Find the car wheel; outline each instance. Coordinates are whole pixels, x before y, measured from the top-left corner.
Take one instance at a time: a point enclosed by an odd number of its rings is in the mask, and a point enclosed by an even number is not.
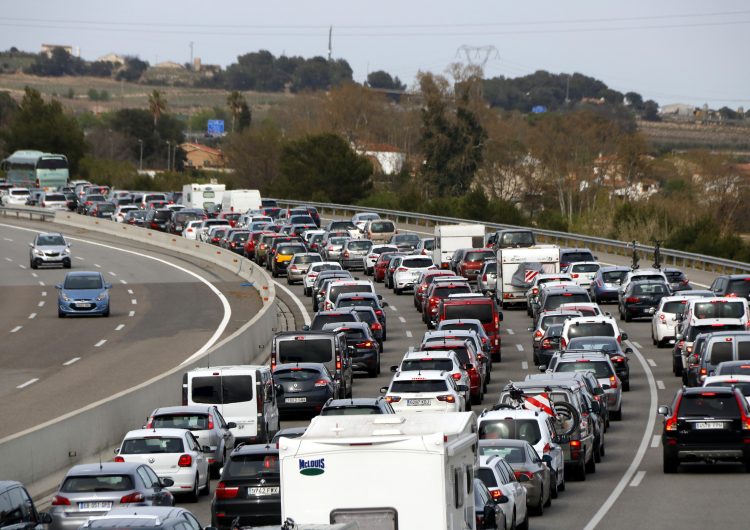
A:
[[[550,499],[554,499],[558,498],[558,490],[557,475],[556,473],[552,473],[550,479],[551,477],[550,495]]]
[[[652,344],[655,346],[659,347],[659,341],[657,341],[654,335],[653,330],[653,326],[651,332]]]
[[[606,452],[605,451],[605,445],[602,441],[602,443],[600,447],[600,457],[601,457],[605,456]]]
[[[64,312],[59,309],[58,310],[58,317],[60,318],[64,318],[66,316]]]
[[[615,421],[621,421],[622,419],[622,411],[621,406],[618,410],[610,412],[610,418]]]
[[[547,497],[547,499],[545,503],[544,502],[544,507],[550,507],[552,503],[552,488],[551,484],[548,488]]]
[[[206,474],[206,481],[204,487],[199,491],[199,495],[204,496],[208,496],[210,493],[210,472]]]
[[[529,526],[529,519],[528,510],[525,519],[521,523],[517,523],[516,526],[517,530],[528,530]]]
[[[69,269],[72,267],[72,262],[69,260],[65,260],[63,263],[64,268]]]
[[[562,492],[566,490],[566,478],[564,468],[562,470],[562,475],[563,473],[562,479],[557,487],[557,492]]]
[[[31,259],[29,264],[31,269],[37,269],[38,267],[37,263],[35,259]]]
[[[594,452],[589,462],[587,462],[585,471],[592,474],[596,472],[596,453],[599,449],[595,447],[593,448]]]
[[[663,459],[663,472],[666,474],[671,474],[676,473],[679,465],[679,461],[674,457],[669,455],[664,450]]]
[[[398,288],[394,287],[393,292],[394,290],[394,294],[399,295],[401,295],[403,292],[403,290]]]
[[[102,314],[103,318],[104,316],[105,318],[110,316],[110,311],[109,304],[106,309]]]
[[[622,387],[623,387],[623,391],[630,391],[630,388],[629,379],[627,379],[623,382]]]
[[[593,460],[594,462],[599,463],[601,462],[601,453],[603,445],[602,444],[600,439],[595,439],[595,444]]]
[[[192,503],[198,502],[199,490],[199,478],[197,474],[196,474],[192,491],[188,494],[187,499],[188,502],[194,502]]]
[[[541,516],[544,514],[544,484],[542,484],[540,490],[540,494],[539,499],[536,505],[530,508],[530,510],[534,515]],[[528,513],[527,516],[528,519]]]
[[[626,309],[624,313],[624,318],[625,322],[632,322],[632,315]]]

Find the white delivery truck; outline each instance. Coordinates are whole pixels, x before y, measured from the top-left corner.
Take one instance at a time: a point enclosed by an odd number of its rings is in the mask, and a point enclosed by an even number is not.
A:
[[[434,229],[434,235],[435,241],[433,249],[433,262],[442,269],[448,269],[451,258],[456,250],[462,248],[482,248],[485,244],[485,226],[480,224],[457,224],[453,225],[436,225]]]
[[[223,196],[227,187],[223,184],[200,184],[194,183],[183,186],[182,203],[186,208],[194,208],[203,209],[207,211],[215,211],[216,207],[222,204]]]
[[[538,245],[527,248],[502,248],[497,250],[496,300],[504,308],[509,305],[526,303],[526,292],[531,286],[536,276],[541,273],[558,273],[560,269],[560,248],[554,245]]]
[[[477,417],[470,412],[435,413],[426,412],[412,415],[315,416],[302,438],[281,438],[280,443],[282,520],[290,518],[299,523],[316,524],[358,522],[361,528],[370,530],[424,529],[475,530],[473,478],[477,460]]]
[[[223,212],[239,212],[244,213],[251,210],[260,210],[262,206],[261,195],[259,190],[247,189],[240,189],[238,190],[228,190],[224,192],[221,204]]]

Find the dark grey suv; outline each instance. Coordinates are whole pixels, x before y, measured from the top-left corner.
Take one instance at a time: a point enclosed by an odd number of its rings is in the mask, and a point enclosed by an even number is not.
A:
[[[52,522],[51,516],[47,513],[37,511],[31,498],[25,488],[20,482],[12,481],[0,481],[0,528],[12,528],[15,530],[26,530],[37,529],[42,530],[48,524]]]

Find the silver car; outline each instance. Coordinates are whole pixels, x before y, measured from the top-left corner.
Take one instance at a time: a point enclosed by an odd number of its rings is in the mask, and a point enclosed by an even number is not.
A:
[[[61,265],[65,268],[71,268],[71,258],[70,245],[60,233],[41,233],[36,235],[33,242],[29,244],[30,248],[30,267],[35,270],[41,265]]]
[[[345,237],[333,237],[324,242],[323,253],[326,261],[332,261],[339,262],[344,245],[351,238]]]
[[[344,270],[355,269],[365,269],[366,266],[365,261],[368,254],[373,246],[372,241],[364,239],[353,239],[345,242],[340,255],[340,262]]]
[[[478,291],[486,295],[493,294],[496,288],[497,268],[497,261],[493,260],[487,260],[483,265],[477,277],[477,291]]]
[[[287,268],[287,283],[290,284],[303,281],[312,263],[322,263],[322,257],[317,253],[297,253],[293,255]]]
[[[49,512],[52,518],[49,530],[72,530],[80,528],[90,517],[105,515],[112,508],[149,505],[164,506],[174,506],[174,497],[165,487],[172,485],[171,479],[160,479],[149,465],[142,463],[121,463],[105,462],[100,464],[76,465],[68,471],[52,501]]]
[[[223,466],[227,456],[234,449],[235,443],[234,434],[229,430],[237,426],[232,422],[227,423],[214,405],[194,405],[190,406],[175,406],[158,408],[152,412],[145,428],[151,429],[168,428],[186,429],[192,432],[201,447],[209,447],[211,452],[205,452],[213,478],[219,478],[219,471]]]

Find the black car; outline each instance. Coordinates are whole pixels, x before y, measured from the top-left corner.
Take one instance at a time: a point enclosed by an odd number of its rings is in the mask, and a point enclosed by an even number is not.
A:
[[[630,348],[622,349],[620,344],[615,337],[601,336],[593,336],[591,337],[584,337],[572,338],[567,346],[567,350],[582,350],[600,352],[608,355],[622,384],[623,391],[630,391],[629,376],[629,360],[627,356],[634,351]]]
[[[170,233],[180,235],[183,231],[189,221],[200,220],[204,219],[205,215],[203,210],[195,209],[184,209],[177,212],[174,212],[166,224],[166,231]]]
[[[48,513],[42,512],[37,512],[33,500],[25,488],[19,481],[0,480],[0,528],[11,528],[14,530],[29,530],[45,528],[43,525],[52,523],[52,518]]]
[[[157,209],[148,210],[143,224],[148,228],[160,231],[167,231],[167,225],[173,214],[172,210],[168,208],[161,208]]]
[[[136,226],[144,226],[146,216],[146,212],[140,209],[138,210],[132,210],[127,212],[123,221],[125,223]]]
[[[668,279],[670,288],[673,293],[677,293],[679,291],[691,290],[692,288],[686,275],[682,270],[675,268],[664,268],[663,271],[667,278]]]
[[[112,219],[113,216],[116,210],[116,206],[112,202],[104,201],[102,202],[98,202],[91,206],[88,210],[88,214],[92,216],[97,218],[101,218]]]
[[[630,323],[633,318],[642,317],[651,317],[662,298],[671,294],[669,286],[662,282],[654,281],[635,281],[630,283],[625,290],[619,297],[619,307],[620,319]]]
[[[750,299],[750,275],[746,274],[735,274],[733,275],[723,275],[716,278],[710,286],[710,290],[714,292],[716,296],[735,296]]]
[[[750,436],[750,411],[747,403],[740,390],[734,387],[699,387],[697,388],[683,388],[678,391],[672,407],[660,406],[658,412],[665,416],[662,437],[664,473],[675,473],[680,463],[700,461],[712,463],[718,461],[732,461],[742,463],[746,472],[750,472],[750,444],[746,443]]]
[[[275,444],[260,444],[256,445],[243,445],[232,451],[227,462],[222,471],[211,506],[212,526],[221,530],[230,529],[235,518],[239,517],[239,527],[281,524],[281,508],[279,452]]]
[[[345,332],[353,371],[366,371],[369,377],[376,377],[380,372],[380,346],[378,342],[371,334],[369,325],[364,322],[349,322],[344,325],[334,324],[328,324],[323,327],[324,331]]]
[[[476,530],[487,530],[492,529],[505,528],[505,516],[498,502],[494,500],[488,489],[482,480],[474,478],[474,493],[476,526]],[[509,502],[506,496],[504,502]]]
[[[236,230],[236,229],[229,232],[222,243],[222,247],[242,255],[244,251],[244,246],[251,232],[244,230]]]
[[[391,405],[387,402],[383,396],[372,398],[333,399],[326,403],[320,413],[321,416],[360,415],[395,414]]]
[[[360,320],[368,325],[373,336],[378,342],[382,352],[383,344],[386,338],[385,326],[381,322],[372,307],[368,306],[352,306],[352,308],[357,314]]]
[[[564,324],[551,324],[545,331],[540,341],[534,341],[533,348],[533,361],[536,366],[544,365],[549,366],[549,362],[556,351],[560,350],[560,346]]]
[[[277,390],[279,415],[301,413],[318,413],[329,399],[340,397],[340,385],[324,364],[318,363],[288,363],[277,365],[273,372],[273,380]]]
[[[381,296],[373,293],[359,292],[340,293],[335,302],[335,308],[339,308],[361,306],[370,306],[374,311],[383,328],[383,338],[386,339],[386,315],[383,307],[388,304],[383,301]]]
[[[400,233],[392,235],[389,244],[397,246],[399,251],[402,252],[410,253],[415,250],[421,240],[418,234],[414,233]]]

